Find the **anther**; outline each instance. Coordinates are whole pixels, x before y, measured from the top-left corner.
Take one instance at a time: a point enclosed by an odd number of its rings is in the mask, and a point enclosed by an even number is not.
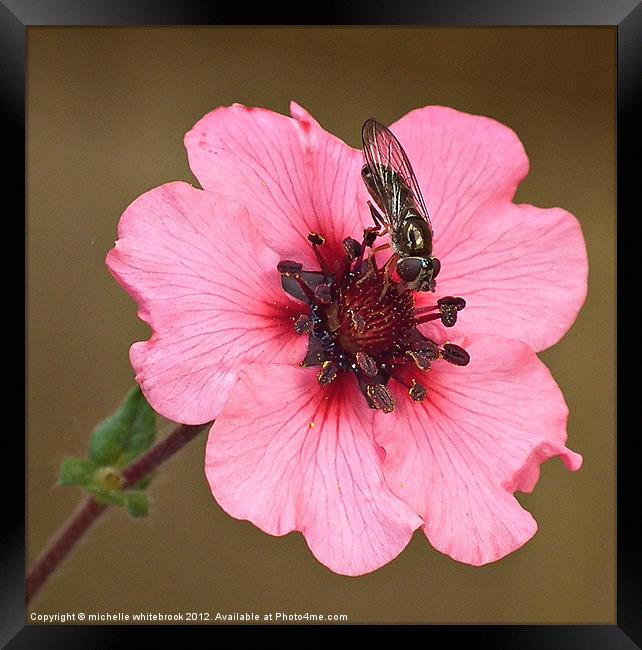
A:
[[[439,349],[437,345],[431,341],[421,336],[419,339],[412,342],[410,346],[411,351],[420,351],[426,354],[430,360],[436,360],[439,356]]]
[[[325,284],[319,284],[314,291],[314,297],[315,301],[321,304],[329,304],[332,299],[332,294],[330,286]]]
[[[427,393],[427,389],[422,385],[418,383],[415,379],[412,379],[412,384],[408,391],[410,396],[414,401],[419,402],[423,401]]]
[[[277,265],[277,270],[282,274],[293,274],[297,273],[302,270],[303,266],[302,264],[291,260],[280,260]]]
[[[336,364],[332,361],[324,361],[322,365],[319,373],[317,378],[320,385],[325,386],[329,385],[337,376],[338,372],[338,368]]]
[[[458,366],[466,366],[470,360],[470,356],[462,347],[448,343],[443,346],[443,350],[441,352],[441,357],[448,362]]]
[[[350,260],[354,260],[358,258],[362,253],[363,249],[362,245],[356,240],[350,237],[348,237],[343,240],[343,245],[344,249]]]
[[[321,235],[317,233],[313,232],[309,232],[307,236],[308,241],[314,245],[320,246],[324,244],[325,242],[325,238]]]
[[[312,322],[311,318],[307,315],[300,315],[295,321],[294,325],[294,329],[296,333],[300,335],[309,333],[312,329]]]
[[[359,334],[363,334],[366,328],[366,323],[363,317],[358,313],[353,310],[350,310],[350,315],[352,324],[352,328]]]
[[[433,356],[431,351],[425,350],[408,350],[406,353],[414,362],[417,368],[422,371],[425,371],[429,369],[431,365],[431,361],[437,358]]]
[[[357,365],[361,371],[365,374],[369,376],[375,376],[379,373],[379,369],[374,359],[369,355],[360,351],[356,353],[355,358]]]
[[[461,311],[466,306],[466,302],[463,298],[448,296],[438,300],[437,304],[439,308],[442,322],[445,327],[450,327],[454,326],[457,320],[457,312]]]
[[[441,308],[446,305],[450,306],[458,311],[460,311],[465,308],[466,304],[465,298],[457,297],[447,296],[442,298],[437,301],[437,305]]]
[[[363,241],[363,247],[372,247],[378,236],[378,229],[372,228],[367,228],[364,230]]]
[[[377,409],[382,411],[385,413],[389,413],[393,411],[395,407],[395,401],[393,396],[387,387],[382,384],[375,383],[367,386],[366,391],[367,395],[371,401],[372,406]]]
[[[361,271],[363,260],[364,255],[366,248],[371,248],[378,236],[378,228],[374,228],[370,227],[363,230],[363,237],[361,245],[361,250],[359,254],[355,259],[354,266],[354,270],[358,272]]]
[[[316,257],[320,267],[322,271],[326,276],[330,276],[330,271],[329,267],[325,258],[321,252],[318,247],[325,243],[325,238],[317,233],[311,232],[306,236],[312,245],[314,253]]]

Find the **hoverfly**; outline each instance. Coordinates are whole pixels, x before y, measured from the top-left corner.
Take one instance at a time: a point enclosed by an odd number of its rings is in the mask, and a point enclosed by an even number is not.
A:
[[[398,140],[388,128],[372,118],[363,123],[362,138],[365,162],[361,174],[367,190],[381,212],[368,202],[374,222],[380,231],[377,235],[389,232],[393,251],[396,257],[396,270],[401,279],[405,281],[410,289],[421,291],[435,291],[435,279],[441,267],[439,260],[432,256],[432,242],[433,236],[429,216],[416,178],[406,154]]]

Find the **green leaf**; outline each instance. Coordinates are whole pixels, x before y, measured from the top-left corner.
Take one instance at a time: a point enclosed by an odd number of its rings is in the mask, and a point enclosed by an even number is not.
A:
[[[156,433],[156,422],[155,413],[145,400],[138,386],[128,394],[120,408],[112,415],[97,425],[90,437],[89,452],[90,460],[99,465],[110,465],[118,468],[122,468],[151,446],[155,439]]]
[[[129,514],[133,517],[140,517],[148,515],[149,505],[148,498],[145,492],[137,490],[131,490],[124,493],[124,504]]]
[[[98,424],[90,436],[88,459],[67,458],[61,465],[58,483],[62,485],[75,485],[80,486],[101,504],[125,507],[132,517],[141,517],[147,515],[149,507],[148,499],[143,489],[147,487],[152,479],[151,475],[145,477],[132,489],[124,489],[125,482],[121,470],[152,445],[156,436],[156,414],[146,401],[138,387],[129,392],[122,404],[115,413]]]
[[[90,482],[95,471],[96,467],[94,463],[86,459],[70,458],[65,458],[61,464],[58,480],[58,485],[74,485],[83,486]]]

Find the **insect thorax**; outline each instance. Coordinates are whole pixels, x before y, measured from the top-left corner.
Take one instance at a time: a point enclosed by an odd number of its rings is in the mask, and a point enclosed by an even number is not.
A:
[[[429,256],[432,251],[432,236],[428,224],[419,215],[413,214],[412,208],[403,219],[402,226],[396,234],[394,243],[396,248],[401,255],[424,256]]]

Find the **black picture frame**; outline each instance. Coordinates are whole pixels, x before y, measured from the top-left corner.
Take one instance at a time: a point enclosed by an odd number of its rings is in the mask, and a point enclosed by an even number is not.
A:
[[[383,0],[356,1],[323,8],[323,15],[304,14],[304,6],[288,7],[266,4],[246,13],[237,5],[191,0],[0,0],[0,104],[7,137],[5,189],[19,207],[25,200],[25,44],[27,27],[43,25],[53,26],[246,24],[250,15],[253,24],[293,24],[360,25],[553,26],[570,25],[613,26],[617,31],[618,62],[617,125],[618,170],[617,213],[624,215],[638,184],[633,177],[638,164],[622,164],[639,146],[633,134],[633,122],[640,109],[640,63],[642,59],[642,7],[639,0],[464,0],[390,3]],[[617,621],[615,625],[541,626],[424,626],[421,632],[427,642],[469,644],[482,648],[594,648],[618,650],[642,646],[642,547],[634,529],[639,509],[635,477],[635,430],[618,436],[617,445]],[[25,502],[5,489],[5,509],[0,566],[0,643],[9,648],[81,648],[123,647],[145,640],[160,632],[168,643],[174,635],[182,645],[199,635],[212,635],[212,627],[29,626],[25,624],[25,550]],[[5,436],[5,459],[24,459],[24,445],[15,431],[7,428]],[[9,209],[5,221],[20,222]],[[295,630],[299,634],[310,628],[303,625]],[[216,634],[231,626],[216,628]]]

